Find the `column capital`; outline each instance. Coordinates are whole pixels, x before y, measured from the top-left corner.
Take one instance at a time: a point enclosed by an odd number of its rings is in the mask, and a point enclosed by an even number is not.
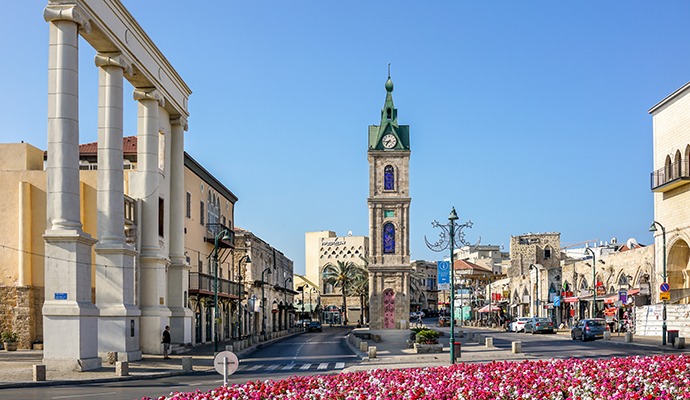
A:
[[[177,117],[172,117],[170,120],[171,125],[178,125],[182,126],[184,131],[188,131],[188,125],[186,117],[182,116],[175,116]]]
[[[133,92],[133,97],[135,101],[146,100],[156,100],[159,104],[160,108],[165,106],[165,99],[156,88],[136,88]]]
[[[90,22],[86,15],[78,6],[72,5],[63,6],[57,5],[48,5],[44,10],[44,18],[46,22],[50,22],[62,20],[71,21],[76,23],[82,27],[87,34],[91,34],[91,27]]]
[[[133,76],[133,66],[131,62],[123,55],[119,52],[113,52],[111,53],[97,53],[95,57],[95,63],[96,67],[111,66],[121,67],[128,76]]]

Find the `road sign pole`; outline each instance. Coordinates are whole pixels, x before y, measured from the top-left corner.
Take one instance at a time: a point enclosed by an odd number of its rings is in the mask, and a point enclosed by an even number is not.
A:
[[[228,374],[228,367],[227,369],[228,364],[227,357],[223,357],[224,362],[223,363],[223,370],[224,386],[227,386]]]

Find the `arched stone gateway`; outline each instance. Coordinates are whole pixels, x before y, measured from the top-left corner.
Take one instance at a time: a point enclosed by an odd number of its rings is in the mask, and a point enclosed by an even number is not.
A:
[[[383,327],[385,329],[395,329],[395,292],[391,289],[384,291],[383,298],[384,296],[384,308],[383,317],[384,322]]]
[[[688,304],[690,294],[690,290],[682,290],[690,288],[690,249],[686,241],[680,239],[672,243],[668,253],[667,268],[667,281],[671,288],[671,302],[679,302],[683,304]]]

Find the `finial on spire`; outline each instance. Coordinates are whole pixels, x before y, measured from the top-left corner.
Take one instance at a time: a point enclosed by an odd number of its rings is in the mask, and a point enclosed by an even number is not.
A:
[[[385,84],[385,87],[388,92],[392,92],[393,90],[393,83],[390,77],[390,63],[388,63],[388,78]]]
[[[390,80],[390,63],[388,63],[388,77]]]

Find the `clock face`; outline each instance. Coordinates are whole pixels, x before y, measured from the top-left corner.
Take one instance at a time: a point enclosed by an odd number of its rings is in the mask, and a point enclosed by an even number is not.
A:
[[[391,134],[386,134],[382,139],[382,143],[384,147],[390,149],[396,146],[397,142],[397,140],[395,136]]]

